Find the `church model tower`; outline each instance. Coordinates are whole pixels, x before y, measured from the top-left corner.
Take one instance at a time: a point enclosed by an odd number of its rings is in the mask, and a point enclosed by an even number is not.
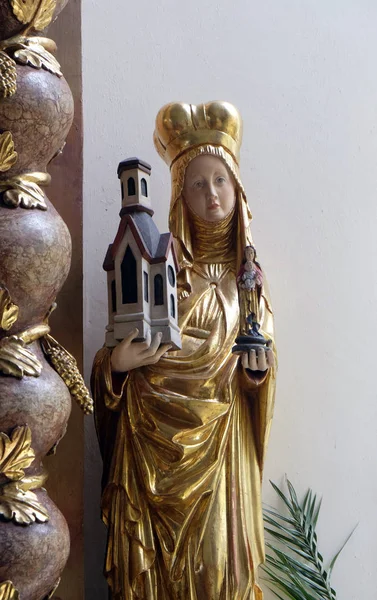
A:
[[[149,329],[152,336],[158,332],[162,333],[161,343],[171,343],[174,350],[182,347],[178,324],[177,295],[176,283],[177,261],[171,233],[160,234],[152,218],[153,214],[150,197],[150,182],[151,166],[137,158],[129,158],[118,165],[118,176],[121,182],[122,206],[120,214],[121,220],[114,242],[109,246],[103,267],[107,271],[108,291],[109,322],[106,335],[106,346],[113,347],[137,327],[139,331],[138,341],[145,340]]]

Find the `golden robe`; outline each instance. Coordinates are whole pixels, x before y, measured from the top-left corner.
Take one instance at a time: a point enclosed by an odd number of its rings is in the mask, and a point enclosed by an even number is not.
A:
[[[170,229],[176,238],[180,271],[179,323],[182,335],[182,350],[170,353],[155,365],[133,370],[119,382],[111,373],[110,352],[106,347],[99,351],[94,362],[92,380],[97,430],[104,464],[103,475],[102,516],[108,528],[105,574],[114,600],[262,600],[262,593],[257,583],[257,568],[264,558],[264,542],[261,503],[261,483],[264,457],[272,418],[275,383],[275,368],[270,368],[267,373],[245,371],[231,350],[240,331],[239,303],[236,278],[244,248],[252,243],[249,231],[250,212],[235,162],[222,148],[205,145],[186,153],[172,165],[172,200],[170,214]],[[233,212],[220,223],[206,225],[188,211],[181,196],[185,170],[189,162],[200,153],[211,153],[225,161],[237,184],[237,199]],[[265,282],[258,296],[258,315],[262,334],[273,342],[273,319],[265,288]]]
[[[103,520],[109,528],[105,572],[114,600],[260,600],[262,594],[256,582],[256,569],[264,558],[263,525],[261,511],[261,478],[265,444],[271,419],[272,397],[269,390],[274,371],[252,377],[244,371],[231,351],[240,326],[236,282],[236,264],[232,263],[194,264],[191,273],[192,294],[179,303],[183,350],[161,360],[157,365],[130,371],[118,396],[112,389],[109,351],[103,348],[96,357],[93,374],[93,384],[98,431],[105,463],[102,505]],[[260,309],[263,334],[272,337],[272,315],[262,296]],[[109,418],[110,411],[116,411],[116,419]]]

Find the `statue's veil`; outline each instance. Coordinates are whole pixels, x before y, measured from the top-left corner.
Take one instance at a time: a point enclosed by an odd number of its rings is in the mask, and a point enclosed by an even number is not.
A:
[[[202,145],[191,149],[180,156],[171,166],[172,191],[169,218],[169,227],[176,241],[176,247],[178,260],[181,271],[181,280],[185,281],[190,292],[189,270],[193,263],[194,259],[188,208],[182,196],[186,169],[191,161],[199,155],[211,155],[219,158],[223,161],[235,180],[236,186],[236,207],[235,214],[238,221],[236,238],[237,242],[237,266],[240,265],[245,247],[252,244],[251,234],[249,226],[252,216],[248,204],[244,188],[240,179],[238,166],[232,156],[222,146]]]

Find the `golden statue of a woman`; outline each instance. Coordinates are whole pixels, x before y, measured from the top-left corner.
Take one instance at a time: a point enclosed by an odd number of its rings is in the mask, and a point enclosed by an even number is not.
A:
[[[139,333],[134,332],[111,352],[107,347],[99,351],[94,362],[92,381],[96,407],[96,422],[104,462],[102,508],[103,519],[108,528],[105,574],[114,600],[261,600],[262,594],[257,582],[257,570],[264,557],[263,524],[261,510],[261,483],[264,459],[273,410],[275,375],[272,313],[265,289],[265,278],[261,279],[258,312],[261,333],[271,344],[238,357],[231,351],[240,328],[237,276],[246,248],[252,245],[249,229],[251,216],[239,174],[238,160],[242,134],[241,116],[230,103],[211,102],[200,106],[176,103],[163,107],[156,118],[155,147],[171,168],[172,190],[169,224],[175,239],[179,265],[179,321],[182,338],[182,350],[170,352],[157,335],[152,341],[130,343]]]

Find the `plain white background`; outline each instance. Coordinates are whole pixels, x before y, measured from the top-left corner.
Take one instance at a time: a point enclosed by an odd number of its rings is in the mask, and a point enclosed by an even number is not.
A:
[[[273,502],[269,478],[280,484],[286,472],[301,493],[311,486],[324,498],[319,525],[319,546],[325,558],[335,553],[356,523],[360,524],[341,556],[332,580],[340,600],[376,600],[375,567],[377,552],[377,460],[377,307],[377,73],[377,5],[375,0],[195,0],[189,2],[140,0],[136,2],[87,0],[83,3],[84,139],[85,364],[88,377],[95,352],[103,343],[106,320],[106,284],[102,264],[108,244],[113,241],[119,219],[120,195],[116,170],[119,161],[132,155],[152,163],[152,199],[159,229],[166,232],[170,185],[168,169],[155,152],[152,141],[155,115],[162,105],[175,99],[195,103],[216,99],[232,101],[245,118],[241,171],[254,217],[252,229],[261,263],[268,275],[275,312],[279,360],[277,403],[265,477],[265,501]],[[101,573],[106,532],[99,520],[99,484],[101,468],[92,422],[86,421],[86,532],[87,598],[105,600],[107,596]]]

